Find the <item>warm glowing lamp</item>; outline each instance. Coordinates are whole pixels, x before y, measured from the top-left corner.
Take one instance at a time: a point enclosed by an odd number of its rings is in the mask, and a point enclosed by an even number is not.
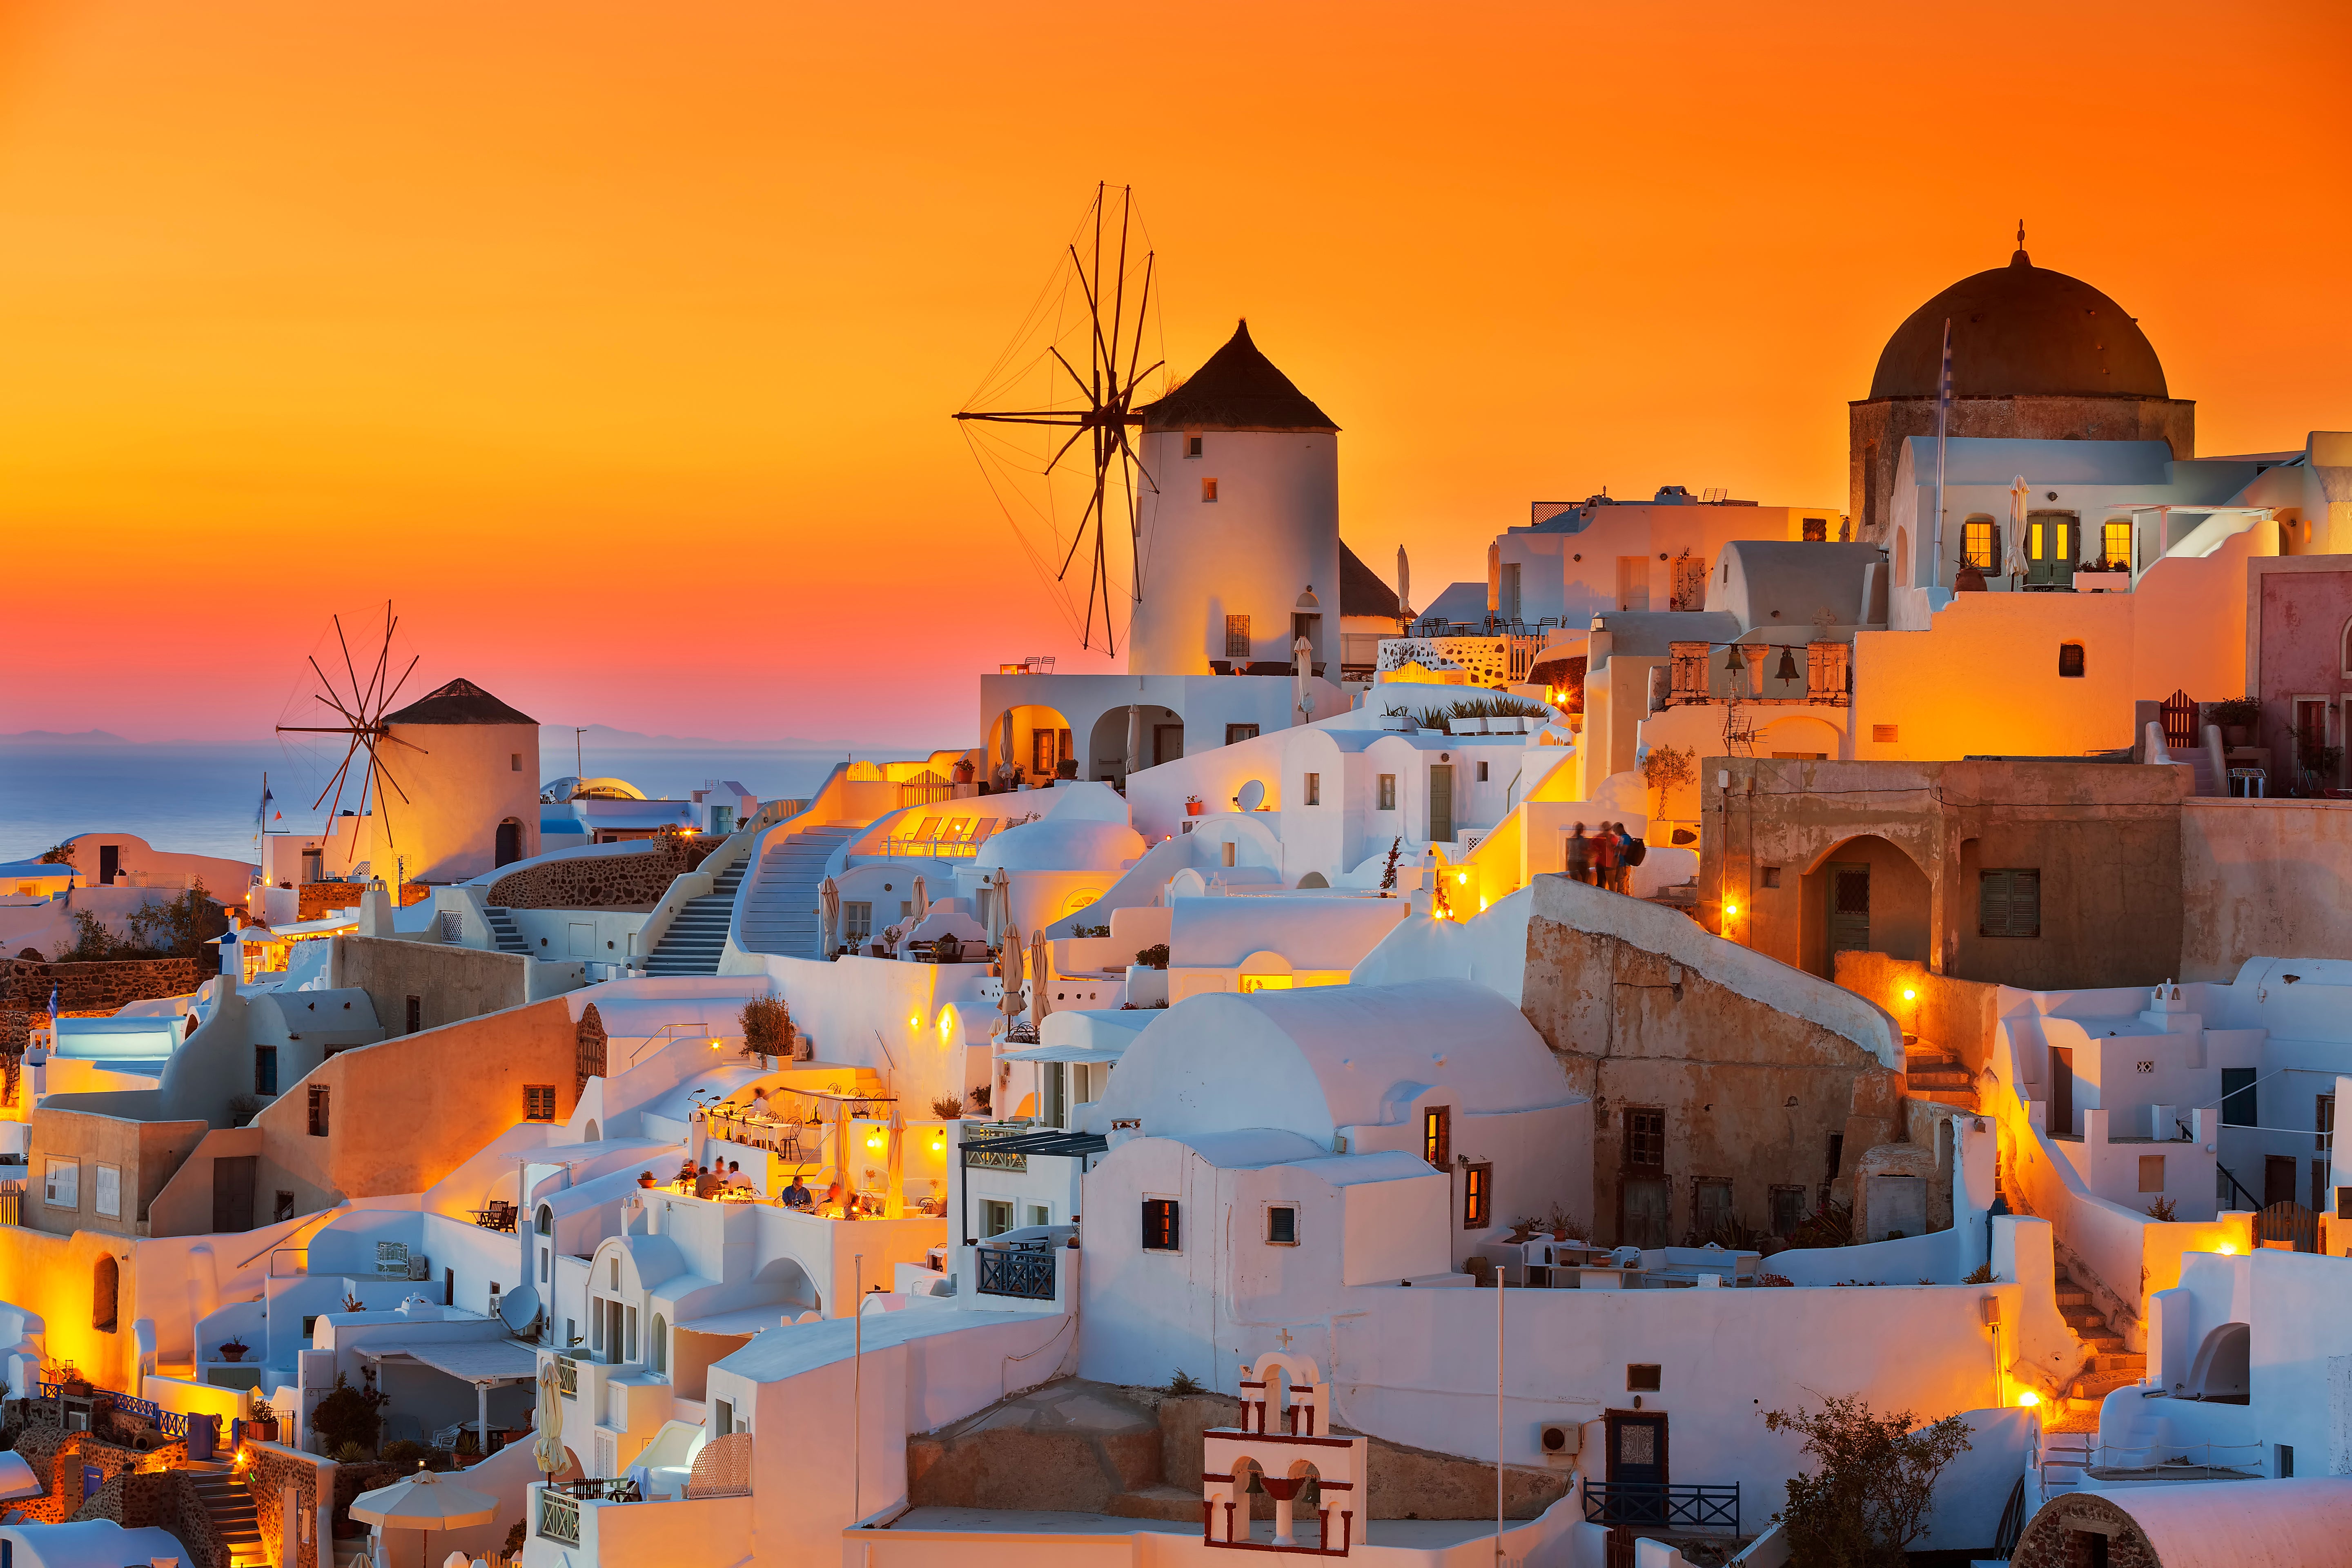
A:
[[[2021,1408],[2032,1408],[2039,1405],[2040,1398],[2039,1394],[2030,1389],[2020,1393],[2017,1402]]]
[[[1727,918],[1735,918],[1738,912],[1738,905],[1735,902],[1727,902],[1724,907],[1724,913]]]
[[[2224,1240],[2218,1245],[2217,1251],[2222,1256],[2234,1256],[2236,1251],[2234,1243]]]
[[[1457,873],[1457,885],[1466,885],[1468,878],[1466,870]]]
[[[1907,1002],[1916,1001],[1917,994],[1916,989],[1906,987],[1902,994],[1903,999]]]
[[[885,1142],[884,1134],[877,1131],[869,1134],[866,1142],[869,1151],[879,1152],[884,1148]]]
[[[715,1050],[719,1049],[721,1045],[720,1040],[717,1039],[710,1040],[710,1047]]]

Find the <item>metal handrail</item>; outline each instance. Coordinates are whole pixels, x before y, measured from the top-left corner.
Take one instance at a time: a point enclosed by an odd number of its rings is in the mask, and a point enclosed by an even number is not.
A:
[[[1998,1524],[1993,1547],[1993,1555],[2003,1562],[2011,1559],[2021,1537],[2025,1521],[2025,1478],[2021,1473],[2013,1485]]]
[[[1696,1531],[1726,1530],[1738,1535],[1740,1517],[1739,1483],[1688,1484],[1587,1481],[1583,1492],[1585,1521],[1614,1525],[1649,1525]]]
[[[1056,1261],[1055,1250],[985,1246],[977,1250],[976,1289],[979,1293],[1022,1300],[1052,1300],[1055,1291]]]

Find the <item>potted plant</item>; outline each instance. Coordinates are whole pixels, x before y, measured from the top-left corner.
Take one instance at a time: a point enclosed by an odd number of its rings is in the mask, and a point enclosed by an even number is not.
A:
[[[771,1058],[790,1056],[793,1029],[789,1007],[782,997],[761,996],[749,1000],[738,1015],[743,1036],[742,1055],[758,1058],[765,1068]]]
[[[275,1443],[278,1435],[278,1425],[275,1411],[268,1402],[257,1399],[253,1404],[247,1421],[248,1434],[257,1440]]]
[[[1187,816],[1198,816],[1202,815],[1204,807],[1202,798],[1195,794],[1186,796],[1185,808]]]
[[[2253,732],[2261,719],[2262,706],[2259,700],[2252,698],[2240,698],[2221,700],[2210,704],[2208,713],[2209,721],[2221,730],[2226,746],[2239,747],[2252,744]]]
[[[216,1347],[220,1357],[225,1361],[232,1363],[240,1362],[250,1348],[241,1339],[233,1338]]]

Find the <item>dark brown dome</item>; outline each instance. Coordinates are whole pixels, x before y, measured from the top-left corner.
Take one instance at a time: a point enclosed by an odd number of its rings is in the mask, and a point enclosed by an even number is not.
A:
[[[1337,431],[1336,424],[1256,348],[1243,321],[1231,339],[1174,392],[1139,408],[1147,432],[1202,428],[1242,431]]]
[[[2089,284],[2062,273],[2033,267],[2021,247],[2006,268],[1983,271],[1955,283],[1915,311],[1890,338],[1878,363],[1870,395],[1873,399],[1937,395],[1945,321],[1951,321],[1954,393],[1956,396],[2070,395],[2168,397],[2165,375],[2153,345],[2119,305]]]

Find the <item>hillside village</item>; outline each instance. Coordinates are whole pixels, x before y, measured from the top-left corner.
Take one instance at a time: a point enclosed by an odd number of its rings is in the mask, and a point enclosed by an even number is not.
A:
[[[1850,494],[1746,500],[1703,489],[1538,503],[1425,607],[1341,540],[1335,400],[1291,380],[1245,324],[1133,418],[1156,563],[1116,675],[980,649],[972,723],[924,754],[840,763],[806,799],[762,799],[727,779],[663,800],[620,778],[557,777],[491,668],[394,700],[352,633],[355,770],[384,755],[399,782],[239,863],[94,827],[44,860],[0,866],[0,1154],[24,1163],[0,1204],[0,1381],[6,1384],[0,1543],[27,1564],[505,1563],[531,1568],[1198,1564],[1233,1549],[1367,1558],[1373,1568],[1804,1563],[1805,1421],[1846,1400],[1947,1444],[1903,1549],[1923,1563],[2342,1563],[2352,1494],[2352,1175],[2332,1165],[2334,1106],[2352,1089],[2352,431],[2265,453],[2207,455],[2141,329],[2093,285],[2017,250],[1897,323],[1852,418]]]

